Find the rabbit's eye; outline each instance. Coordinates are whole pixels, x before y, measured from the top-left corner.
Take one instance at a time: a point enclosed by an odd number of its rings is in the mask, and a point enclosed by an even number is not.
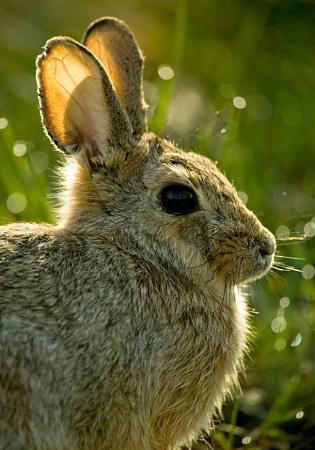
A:
[[[185,185],[181,184],[173,184],[167,186],[163,188],[160,195],[160,199],[162,206],[165,211],[169,213],[178,215],[183,214],[188,214],[197,210],[198,208],[198,199],[196,194],[193,189]]]

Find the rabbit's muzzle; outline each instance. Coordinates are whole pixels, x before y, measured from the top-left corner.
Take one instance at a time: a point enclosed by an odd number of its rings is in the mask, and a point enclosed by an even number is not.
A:
[[[270,231],[263,227],[252,229],[245,228],[241,229],[239,228],[233,232],[225,233],[221,236],[219,248],[215,258],[213,258],[213,267],[218,275],[229,281],[233,284],[241,284],[245,282],[260,278],[265,275],[273,264],[276,247],[276,242],[274,237]]]
[[[260,241],[258,241],[259,253],[260,258],[263,266],[263,271],[264,273],[268,271],[272,264],[274,259],[274,256],[276,248],[276,242],[274,237],[267,229],[266,231],[264,231],[268,234]]]
[[[241,282],[248,281],[259,278],[265,275],[272,265],[276,248],[276,242],[274,237],[267,229],[263,228],[261,232],[258,236],[245,236],[243,243],[244,247],[243,253],[241,250],[240,267],[238,274]]]

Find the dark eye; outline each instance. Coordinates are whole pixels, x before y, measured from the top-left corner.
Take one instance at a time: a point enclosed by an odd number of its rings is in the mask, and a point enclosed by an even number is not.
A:
[[[164,210],[169,213],[177,215],[186,214],[196,211],[198,208],[198,199],[196,194],[194,190],[186,185],[180,184],[173,184],[167,186],[163,188],[160,194],[160,201]]]

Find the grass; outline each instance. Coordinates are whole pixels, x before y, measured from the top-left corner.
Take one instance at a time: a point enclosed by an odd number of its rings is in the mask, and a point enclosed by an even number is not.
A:
[[[279,239],[277,260],[295,267],[298,271],[275,272],[249,288],[251,306],[257,311],[252,318],[255,333],[240,397],[226,402],[223,418],[207,441],[196,444],[195,449],[206,449],[212,446],[218,449],[311,449],[315,447],[315,336],[315,291],[313,271],[315,264],[314,240],[315,228],[315,152],[314,145],[315,63],[312,56],[315,45],[313,26],[315,7],[308,2],[231,0],[157,2],[136,0],[120,3],[73,0],[41,6],[38,0],[31,0],[26,4],[19,2],[3,2],[0,7],[1,58],[5,63],[0,75],[0,142],[1,152],[0,175],[0,217],[3,223],[15,220],[49,221],[53,219],[46,193],[51,194],[54,179],[52,170],[58,159],[58,154],[52,150],[40,127],[34,80],[34,61],[46,39],[59,34],[68,34],[79,40],[89,21],[104,15],[118,16],[129,23],[146,55],[145,88],[150,108],[151,129],[174,139],[186,149],[192,149],[219,161],[220,167],[248,199],[247,204]],[[170,65],[175,76],[169,80],[158,78],[157,69],[162,64]],[[232,104],[237,96],[246,101],[246,107],[240,109]],[[291,239],[279,240],[288,234]]]
[[[28,152],[27,149],[31,144],[23,141],[19,141],[15,136],[9,123],[0,133],[1,157],[2,161],[1,180],[1,195],[4,200],[0,204],[0,217],[4,217],[3,222],[16,220],[41,221],[51,221],[50,208],[46,197],[47,177],[43,174],[44,168],[39,164],[44,162],[45,169],[48,159],[44,157],[45,153],[37,151],[35,155],[37,159],[34,159],[34,152]],[[26,152],[17,157],[13,150],[18,154],[18,144],[21,148],[20,152]],[[22,207],[25,203],[25,208]]]

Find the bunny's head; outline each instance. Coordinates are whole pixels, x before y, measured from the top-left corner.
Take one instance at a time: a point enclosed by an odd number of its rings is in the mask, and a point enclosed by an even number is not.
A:
[[[232,286],[261,276],[266,273],[272,263],[275,250],[275,241],[272,235],[243,204],[234,188],[210,160],[192,153],[184,152],[171,143],[147,131],[146,106],[143,96],[142,79],[143,58],[132,34],[123,22],[110,18],[104,18],[92,24],[85,34],[82,45],[69,38],[54,38],[47,43],[44,53],[37,59],[39,94],[43,122],[49,136],[56,146],[68,155],[64,170],[65,186],[60,216],[60,227],[93,235],[112,237],[124,247],[171,271],[176,270],[201,279],[203,284],[213,281]]]

